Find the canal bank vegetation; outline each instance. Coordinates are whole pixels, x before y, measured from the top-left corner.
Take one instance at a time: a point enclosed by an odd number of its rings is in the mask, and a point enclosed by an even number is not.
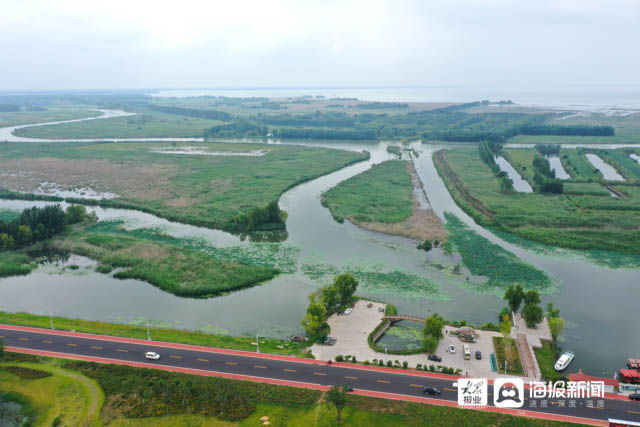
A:
[[[598,195],[582,194],[505,193],[496,175],[481,159],[476,148],[460,148],[437,152],[434,157],[434,163],[456,203],[481,225],[494,228],[502,232],[547,245],[594,252],[594,257],[613,266],[623,265],[628,262],[637,263],[633,258],[640,253],[640,229],[636,220],[640,206],[640,192],[636,182],[614,183],[626,197],[613,197],[600,191]],[[560,157],[571,159],[566,169],[574,182],[587,184],[601,181],[601,176],[592,171],[597,171],[580,151],[562,149]],[[616,259],[615,253],[630,255],[632,259]],[[570,189],[569,184],[563,184],[563,193]],[[533,168],[533,164],[526,166]]]
[[[21,391],[9,393],[9,398],[22,404],[24,412],[39,425],[97,425],[106,424],[115,426],[234,425],[262,425],[266,419],[272,425],[295,426],[299,425],[326,426],[335,424],[336,412],[333,400],[320,391],[210,377],[204,377],[156,370],[70,361],[16,354],[10,354],[3,363],[17,367],[26,367],[50,372],[52,377],[28,380],[0,370],[3,388]],[[340,406],[344,426],[383,426],[394,425],[421,426],[427,419],[438,425],[513,425],[550,426],[558,423],[487,412],[346,394]]]
[[[413,191],[422,191],[422,184],[411,162],[399,160],[389,160],[377,165],[362,173],[343,181],[322,195],[322,204],[329,208],[335,220],[342,223],[346,219],[363,228],[383,233],[400,235],[419,240],[446,240],[446,234],[439,219],[430,208],[421,207]]]
[[[64,200],[54,195],[33,195],[44,182],[54,183],[62,189],[73,188],[90,188],[95,191],[113,193],[115,198],[97,200],[85,198],[81,194],[66,201],[117,208],[137,209],[169,220],[235,232],[281,229],[286,218],[283,213],[272,214],[271,207],[285,191],[299,184],[369,158],[369,154],[321,148],[281,145],[222,143],[198,143],[198,154],[188,154],[194,143],[73,143],[61,142],[56,144],[40,143],[9,143],[0,145],[0,168],[7,174],[0,185],[4,190],[3,199],[16,197],[46,200]],[[255,155],[259,150],[264,155]]]

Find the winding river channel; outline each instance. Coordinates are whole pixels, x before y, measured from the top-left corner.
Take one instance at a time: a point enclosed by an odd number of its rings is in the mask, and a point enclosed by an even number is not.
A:
[[[204,299],[180,298],[138,280],[118,280],[94,271],[94,261],[72,255],[68,261],[44,265],[28,276],[12,277],[0,280],[0,309],[108,321],[131,323],[151,321],[155,325],[237,334],[256,334],[282,337],[300,330],[299,324],[306,308],[307,296],[320,286],[299,269],[294,274],[283,274],[264,284],[216,298]],[[426,277],[439,288],[438,296],[407,294],[401,289],[361,288],[358,293],[363,296],[394,303],[401,313],[425,316],[436,311],[449,320],[465,319],[474,323],[495,322],[499,311],[506,303],[497,296],[476,294],[464,281],[468,273],[452,274],[448,268],[460,262],[457,254],[450,256],[437,249],[427,253],[415,249],[414,240],[362,230],[347,221],[343,224],[337,223],[320,203],[320,195],[340,182],[390,158],[385,143],[296,142],[294,144],[371,152],[370,159],[297,186],[283,194],[279,203],[289,214],[287,223],[288,237],[284,244],[300,249],[299,264],[309,263],[364,266],[386,272],[398,270]],[[576,352],[573,369],[583,368],[588,373],[611,375],[629,357],[635,357],[640,349],[640,330],[634,322],[635,309],[640,298],[640,270],[614,270],[594,264],[576,255],[550,255],[537,253],[508,243],[478,225],[455,204],[436,171],[432,159],[433,152],[449,146],[413,143],[415,150],[419,152],[415,165],[433,209],[443,219],[445,211],[452,212],[481,235],[548,273],[559,284],[555,292],[543,296],[543,304],[552,301],[566,320],[562,348]],[[88,207],[102,219],[124,219],[127,228],[157,227],[176,237],[201,237],[215,246],[252,245],[229,233],[176,223],[137,211]],[[1,200],[0,209],[20,209],[46,202]],[[72,264],[79,265],[79,269],[72,271],[64,267]],[[0,128],[0,140],[5,139]]]

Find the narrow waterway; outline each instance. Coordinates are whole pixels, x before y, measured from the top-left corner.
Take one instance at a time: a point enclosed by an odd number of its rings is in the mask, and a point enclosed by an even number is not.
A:
[[[496,156],[495,160],[499,167],[501,171],[505,172],[511,180],[513,184],[514,189],[518,192],[527,193],[532,193],[533,190],[530,184],[525,180],[519,174],[508,161],[501,156]]]
[[[625,181],[623,177],[610,165],[603,161],[600,157],[596,155],[591,153],[587,153],[586,156],[590,163],[597,169],[601,172],[605,180],[612,181]]]
[[[548,156],[546,157],[549,162],[551,168],[554,172],[557,179],[566,180],[570,179],[570,175],[566,172],[560,160],[559,156]]]
[[[151,319],[155,324],[236,334],[256,334],[282,336],[299,331],[299,323],[305,311],[307,296],[319,286],[300,271],[294,274],[282,275],[267,283],[222,297],[201,300],[176,297],[143,282],[132,280],[119,280],[92,271],[92,261],[77,256],[67,261],[46,265],[30,275],[0,280],[0,309],[109,321],[134,322]],[[476,294],[461,284],[465,279],[446,273],[435,267],[459,263],[459,256],[450,257],[435,249],[428,253],[416,250],[413,240],[363,230],[347,222],[338,224],[320,202],[320,195],[340,182],[390,158],[384,143],[300,142],[296,144],[371,152],[370,159],[292,188],[281,197],[280,206],[289,212],[287,244],[300,248],[300,263],[321,263],[339,266],[352,265],[384,271],[402,270],[425,276],[438,285],[446,300],[405,295],[401,283],[397,289],[360,289],[359,294],[394,303],[402,313],[425,316],[436,311],[449,319],[465,319],[475,323],[497,320],[496,315],[505,303],[496,296]],[[543,296],[543,304],[552,300],[567,322],[562,347],[576,352],[575,369],[582,368],[588,373],[609,375],[621,366],[625,358],[637,355],[640,331],[629,319],[640,298],[640,272],[633,270],[613,270],[593,264],[579,257],[543,255],[507,243],[478,225],[455,205],[434,167],[432,156],[435,151],[453,146],[413,143],[413,148],[420,152],[415,164],[433,210],[442,218],[445,211],[453,212],[477,232],[548,273],[560,285],[557,294]],[[177,237],[201,237],[218,246],[249,245],[228,233],[175,223],[136,211],[90,207],[103,219],[124,218],[126,227],[158,227]],[[44,203],[21,201],[0,201],[0,208],[19,209]],[[71,272],[64,265],[81,265],[79,271]]]

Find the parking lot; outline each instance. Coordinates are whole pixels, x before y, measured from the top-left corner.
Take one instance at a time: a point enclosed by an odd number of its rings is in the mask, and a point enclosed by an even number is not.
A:
[[[441,340],[436,351],[437,355],[442,357],[442,363],[428,362],[436,365],[440,364],[448,367],[452,367],[462,369],[462,375],[468,375],[474,377],[495,377],[498,373],[492,373],[490,363],[490,354],[494,352],[492,336],[501,337],[500,333],[490,331],[474,330],[478,336],[476,343],[468,343],[449,333],[457,328],[451,326],[445,325],[444,332],[444,336]],[[463,348],[463,344],[469,344],[471,351],[471,360],[464,360]],[[450,344],[455,346],[456,350],[455,354],[448,353],[447,349]],[[475,351],[480,351],[482,354],[482,360],[475,360]]]

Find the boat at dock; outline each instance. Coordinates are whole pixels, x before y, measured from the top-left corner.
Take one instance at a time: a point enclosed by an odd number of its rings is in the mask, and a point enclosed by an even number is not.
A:
[[[556,362],[553,368],[557,371],[562,371],[566,369],[576,356],[571,352],[564,352]]]

